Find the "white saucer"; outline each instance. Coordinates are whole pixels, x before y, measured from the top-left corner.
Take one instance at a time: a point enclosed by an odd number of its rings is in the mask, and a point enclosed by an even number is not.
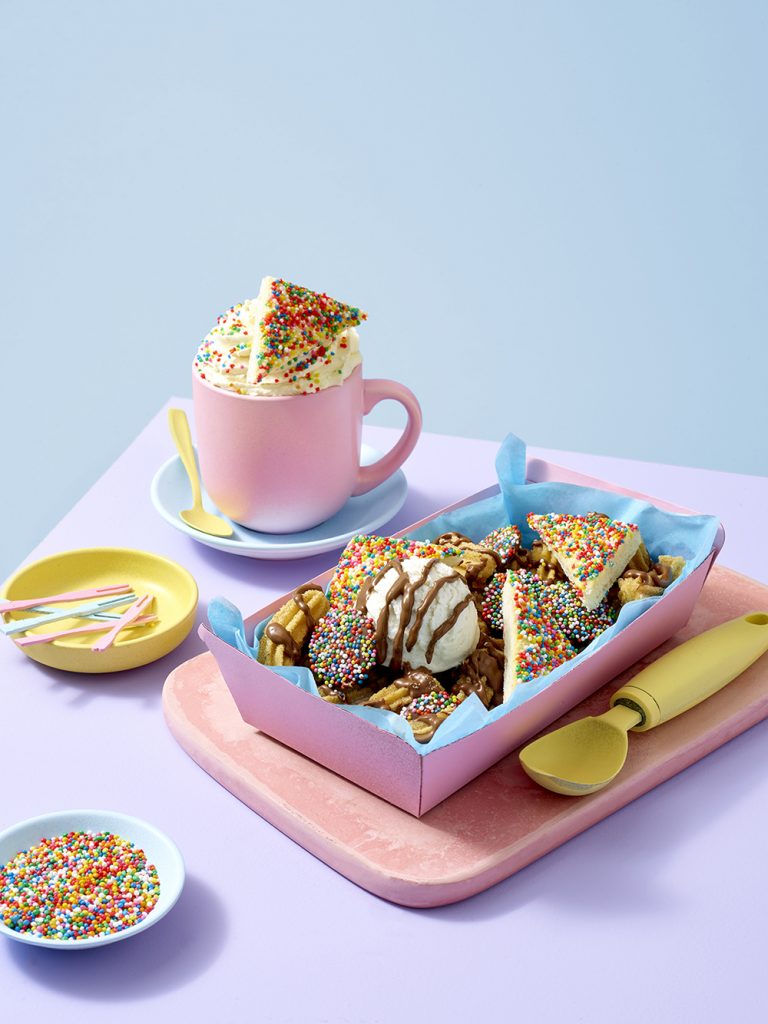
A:
[[[341,548],[357,533],[370,533],[394,517],[404,504],[407,494],[407,482],[401,469],[369,493],[350,498],[336,515],[318,526],[300,533],[284,534],[259,533],[232,522],[233,535],[227,538],[219,538],[197,531],[182,520],[179,513],[191,505],[191,488],[180,458],[175,455],[157,470],[151,486],[151,499],[159,514],[175,528],[203,544],[216,549],[249,557],[270,560],[281,560],[302,558]],[[369,445],[361,444],[361,463],[369,466],[384,454]],[[217,514],[221,513],[203,490],[203,504],[206,509]]]

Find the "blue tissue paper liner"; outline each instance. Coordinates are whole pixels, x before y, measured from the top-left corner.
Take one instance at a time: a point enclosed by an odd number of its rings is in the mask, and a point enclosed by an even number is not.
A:
[[[676,587],[706,560],[713,547],[720,524],[714,516],[667,512],[647,502],[600,489],[561,482],[525,483],[526,450],[524,442],[511,433],[501,445],[496,461],[500,493],[439,515],[404,536],[410,540],[433,540],[442,533],[454,531],[479,541],[494,529],[513,523],[520,527],[523,547],[529,547],[536,536],[526,524],[527,513],[558,513],[580,515],[595,511],[605,513],[613,519],[638,524],[645,545],[654,561],[662,554],[685,558],[685,566],[680,576],[667,589]],[[623,606],[616,622],[602,633],[576,657],[531,682],[518,685],[507,702],[489,711],[473,693],[445,720],[428,744],[417,743],[409,723],[398,715],[378,709],[347,705],[337,705],[342,710],[368,720],[377,727],[400,737],[423,756],[467,736],[515,710],[519,705],[555,683],[572,668],[614,638],[655,602],[664,599],[664,595],[632,601]],[[319,695],[312,671],[303,667],[277,668],[270,669],[307,692]],[[268,622],[269,617],[257,625],[254,636],[255,648]]]

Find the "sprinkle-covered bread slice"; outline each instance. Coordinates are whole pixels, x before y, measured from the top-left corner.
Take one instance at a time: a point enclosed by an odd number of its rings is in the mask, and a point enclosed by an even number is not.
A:
[[[527,520],[530,527],[539,534],[546,545],[555,555],[586,608],[590,610],[596,609],[642,543],[639,528],[634,524],[625,523],[596,512],[577,516],[557,513],[543,514],[529,514]]]
[[[367,317],[359,309],[285,280],[265,277],[256,302],[260,316],[259,321],[260,344],[252,345],[247,373],[248,383],[257,384],[273,376],[301,383],[300,392],[313,393],[321,388],[317,375],[318,369],[330,361],[336,344],[346,345],[342,332],[360,324]]]
[[[509,700],[516,686],[527,683],[552,670],[575,655],[577,651],[564,632],[548,592],[550,587],[530,572],[508,572],[502,593],[502,607],[504,627],[505,661],[503,700]]]
[[[588,644],[605,630],[615,623],[619,611],[605,600],[594,610],[587,609],[570,583],[566,581],[548,583],[546,596],[550,604],[551,613],[559,623],[566,636],[576,645],[580,647]]]

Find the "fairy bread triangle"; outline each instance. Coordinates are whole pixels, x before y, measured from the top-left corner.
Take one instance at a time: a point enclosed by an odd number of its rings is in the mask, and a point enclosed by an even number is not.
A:
[[[508,701],[517,685],[527,683],[552,670],[575,655],[577,651],[563,631],[548,594],[548,585],[529,572],[508,572],[502,593],[502,607],[505,662],[503,700]]]
[[[539,534],[546,546],[554,553],[568,578],[587,609],[594,610],[605,597],[609,589],[621,574],[637,550],[642,539],[637,525],[618,521],[596,511],[583,515],[572,515],[556,513],[527,515],[528,525]]]

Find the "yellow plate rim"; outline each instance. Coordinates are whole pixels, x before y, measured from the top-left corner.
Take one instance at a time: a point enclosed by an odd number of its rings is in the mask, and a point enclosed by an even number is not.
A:
[[[21,567],[6,580],[0,588],[0,600],[5,599],[18,579],[30,570],[61,559],[80,556],[109,555],[140,555],[157,562],[162,562],[181,575],[187,578],[192,587],[193,598],[181,614],[171,622],[159,622],[156,629],[152,631],[151,638],[158,639],[176,628],[196,611],[199,600],[199,590],[196,581],[190,572],[173,559],[142,549],[109,546],[101,547],[70,549],[56,553],[28,563]],[[120,649],[127,650],[131,647],[145,643],[151,637],[147,636],[121,638]],[[52,645],[70,650],[74,648],[66,642],[66,637],[59,641],[53,641]]]

